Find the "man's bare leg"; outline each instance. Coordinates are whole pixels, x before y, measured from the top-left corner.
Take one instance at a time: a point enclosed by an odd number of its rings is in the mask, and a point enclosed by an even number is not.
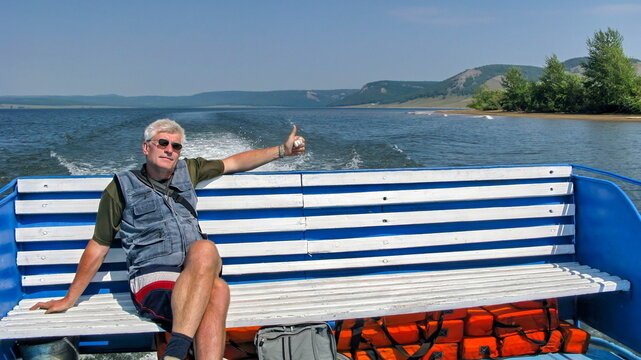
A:
[[[195,339],[196,359],[222,359],[224,351],[224,347],[226,332],[225,324],[230,298],[229,288],[227,284],[223,279],[216,277],[209,301],[200,325],[197,331]]]
[[[208,240],[198,240],[192,244],[188,250],[184,267],[174,286],[172,293],[172,303],[173,321],[172,332],[176,337],[176,333],[192,338],[195,336],[209,302],[214,284],[214,280],[220,270],[221,262],[218,252],[214,243]],[[171,340],[168,347],[172,346]]]

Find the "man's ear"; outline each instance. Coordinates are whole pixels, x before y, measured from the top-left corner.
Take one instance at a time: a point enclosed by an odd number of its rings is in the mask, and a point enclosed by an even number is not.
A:
[[[144,155],[148,155],[149,151],[149,145],[147,141],[144,141],[142,145],[142,148]]]

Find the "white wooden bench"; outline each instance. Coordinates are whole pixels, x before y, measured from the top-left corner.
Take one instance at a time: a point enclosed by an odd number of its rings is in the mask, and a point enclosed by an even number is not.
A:
[[[232,296],[227,327],[235,327],[320,321],[441,310],[535,299],[629,290],[630,282],[575,262],[575,209],[571,166],[524,166],[518,167],[283,173],[256,173],[228,175],[198,185],[200,225],[217,244],[224,259],[223,277],[230,283]],[[14,306],[0,322],[0,340],[60,336],[150,333],[160,331],[156,325],[137,316],[128,294],[123,251],[115,243],[104,264],[78,305],[65,313],[44,315],[43,311],[28,311],[35,302],[65,295],[85,244],[91,236],[100,193],[111,179],[106,177],[19,178],[15,203],[15,237],[16,251],[14,260],[20,282]]]

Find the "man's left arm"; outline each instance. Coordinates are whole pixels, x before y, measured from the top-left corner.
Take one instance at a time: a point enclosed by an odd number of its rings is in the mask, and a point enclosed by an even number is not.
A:
[[[239,153],[222,160],[224,164],[224,174],[240,172],[251,170],[270,162],[283,156],[289,156],[302,155],[305,151],[305,142],[303,137],[296,135],[297,127],[294,125],[287,139],[283,145]]]

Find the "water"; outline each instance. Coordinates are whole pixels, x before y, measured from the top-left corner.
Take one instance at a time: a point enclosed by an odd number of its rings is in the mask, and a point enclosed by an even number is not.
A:
[[[85,175],[110,174],[125,169],[137,168],[144,160],[141,150],[142,132],[145,126],[155,119],[167,117],[177,120],[186,129],[187,141],[182,155],[189,157],[222,158],[245,150],[283,143],[293,123],[300,128],[299,134],[306,138],[308,151],[305,156],[273,162],[259,169],[271,171],[334,169],[393,168],[522,164],[573,163],[607,170],[641,180],[641,123],[498,117],[491,118],[433,113],[411,114],[402,109],[54,109],[14,110],[0,110],[0,127],[3,135],[0,141],[0,186],[16,177],[35,175]]]

